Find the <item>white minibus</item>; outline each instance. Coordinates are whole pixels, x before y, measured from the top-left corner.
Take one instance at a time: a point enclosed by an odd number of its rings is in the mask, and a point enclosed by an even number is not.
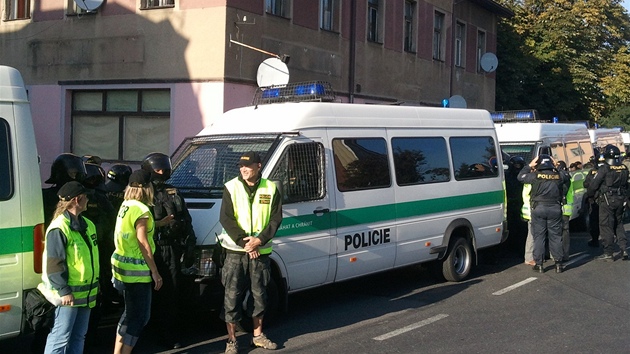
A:
[[[419,263],[428,263],[448,281],[461,281],[469,275],[478,250],[497,245],[506,239],[504,176],[498,140],[489,112],[482,110],[355,104],[328,102],[282,102],[303,92],[310,96],[332,97],[324,83],[286,85],[282,88],[262,91],[262,100],[251,106],[228,111],[196,136],[186,139],[172,156],[174,168],[170,181],[184,195],[193,220],[200,255],[197,282],[203,284],[216,280],[216,270],[209,256],[222,229],[218,220],[224,183],[239,175],[237,161],[243,153],[254,150],[263,157],[262,176],[276,182],[283,196],[283,222],[273,242],[271,296],[278,297],[272,303],[286,305],[287,295],[301,290]],[[215,283],[200,291],[223,290]]]
[[[24,328],[23,301],[28,290],[34,289],[41,280],[41,264],[43,245],[43,208],[39,164],[29,103],[26,90],[20,73],[16,69],[0,65],[0,340],[20,335]]]

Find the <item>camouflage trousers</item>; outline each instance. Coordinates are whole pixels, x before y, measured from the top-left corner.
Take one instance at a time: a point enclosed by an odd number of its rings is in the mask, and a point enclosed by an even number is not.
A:
[[[253,307],[250,308],[251,301],[248,301],[248,315],[252,317],[263,317],[267,301],[267,294],[266,289],[270,279],[270,260],[268,255],[262,255],[256,259],[250,259],[247,254],[238,254],[228,252],[221,272],[221,278],[225,291],[224,302],[225,322],[230,323],[235,323],[241,320],[243,316],[243,303],[249,289],[253,302]]]

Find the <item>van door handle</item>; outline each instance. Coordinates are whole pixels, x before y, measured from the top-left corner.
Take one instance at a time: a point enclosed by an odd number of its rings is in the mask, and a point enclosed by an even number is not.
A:
[[[317,215],[318,214],[322,214],[330,212],[330,209],[329,208],[326,208],[322,209],[317,209],[312,212]]]

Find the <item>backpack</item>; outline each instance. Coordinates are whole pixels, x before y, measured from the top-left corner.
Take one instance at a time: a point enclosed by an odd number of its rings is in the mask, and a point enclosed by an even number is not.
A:
[[[46,328],[51,329],[54,323],[54,314],[55,306],[48,301],[38,289],[34,289],[26,293],[24,301],[24,309],[26,320],[32,329],[36,331]]]

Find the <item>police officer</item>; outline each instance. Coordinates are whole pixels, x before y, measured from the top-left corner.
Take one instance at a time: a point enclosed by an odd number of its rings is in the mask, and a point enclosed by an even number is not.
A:
[[[510,232],[510,236],[507,242],[511,249],[519,251],[523,249],[527,235],[527,225],[523,220],[521,216],[523,201],[522,193],[524,186],[517,178],[519,173],[526,164],[524,159],[519,156],[514,156],[510,158],[508,163],[509,167],[505,175],[507,200],[507,215]]]
[[[543,263],[545,250],[545,239],[548,238],[551,255],[555,261],[555,268],[557,273],[561,273],[563,269],[562,260],[564,256],[562,244],[562,206],[563,194],[570,182],[569,174],[555,170],[555,162],[549,155],[541,154],[522,169],[517,180],[533,185],[530,193],[531,207],[531,223],[534,242],[533,258],[536,263],[533,267],[533,271],[544,273]],[[535,173],[532,168],[536,169]]]
[[[599,238],[600,234],[599,225],[599,206],[596,201],[598,195],[596,191],[594,196],[590,197],[586,194],[587,201],[589,209],[589,233],[592,239],[588,242],[588,246],[596,248],[599,247]],[[603,160],[600,156],[599,150],[594,148],[594,155],[589,160],[587,164],[590,168],[583,182],[583,187],[587,189],[592,182],[597,172],[597,169],[603,164]]]
[[[118,211],[124,199],[125,189],[128,183],[130,175],[132,174],[132,170],[129,165],[117,163],[119,164],[113,164],[109,169],[107,175],[107,179],[105,183],[105,190],[107,198],[113,206],[114,210]]]
[[[615,241],[615,235],[617,238],[617,243],[621,250],[623,260],[628,260],[628,254],[626,248],[626,238],[623,223],[623,213],[628,191],[628,180],[629,172],[627,167],[623,165],[620,159],[620,151],[616,146],[608,144],[604,149],[603,155],[604,159],[604,164],[598,168],[594,177],[587,190],[587,195],[592,198],[597,194],[596,200],[599,206],[599,226],[604,249],[604,254],[598,258],[607,261],[614,261]]]
[[[563,257],[562,262],[568,262],[570,255],[570,220],[573,213],[574,191],[574,186],[573,179],[570,175],[568,169],[564,161],[557,161],[556,166],[557,169],[566,173],[570,176],[570,184],[563,192],[564,197],[562,203],[562,210],[563,228],[562,233]]]
[[[182,263],[182,256],[184,260],[184,265],[189,268],[194,260],[194,247],[196,243],[196,238],[192,226],[192,220],[185,203],[175,187],[166,183],[171,174],[171,162],[169,156],[161,153],[151,153],[143,160],[141,168],[151,173],[151,181],[155,190],[153,211],[154,219],[159,220],[169,216],[174,217],[167,225],[156,228],[154,236],[156,245],[155,261],[159,272],[164,277],[164,283],[162,289],[154,295],[153,309],[151,318],[159,331],[160,338],[165,345],[172,348],[177,348],[181,346],[177,339],[177,320],[178,304],[182,302],[180,282]]]
[[[43,190],[44,215],[45,221],[45,225],[48,226],[51,221],[59,199],[57,194],[60,188],[66,183],[75,180],[79,182],[83,182],[87,173],[82,158],[71,153],[63,153],[56,157],[51,167],[50,177],[44,182],[47,184],[52,184],[52,186]]]

